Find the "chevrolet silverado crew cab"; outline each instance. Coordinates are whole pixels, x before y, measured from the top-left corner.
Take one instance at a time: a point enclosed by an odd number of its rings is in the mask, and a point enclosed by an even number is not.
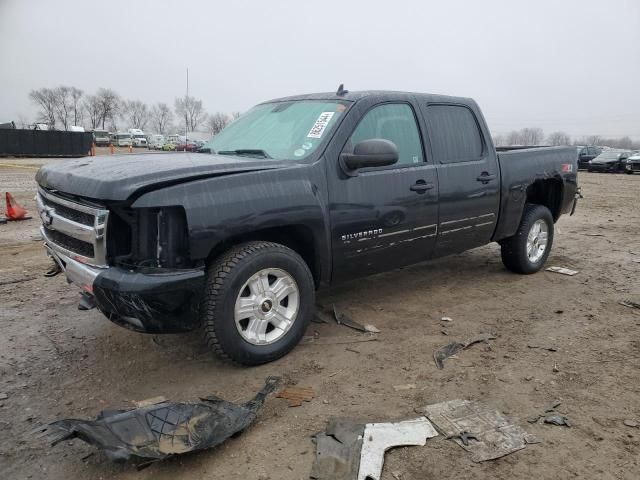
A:
[[[573,213],[578,192],[576,147],[547,147],[496,151],[480,109],[472,99],[436,95],[378,91],[350,93],[340,88],[337,92],[288,97],[259,104],[224,129],[196,153],[169,153],[156,155],[93,157],[45,165],[37,172],[37,201],[46,249],[72,282],[84,292],[81,306],[96,306],[111,321],[133,330],[152,333],[179,332],[200,328],[210,347],[222,357],[247,365],[262,364],[283,356],[298,344],[314,312],[316,288],[498,242],[506,269],[523,274],[535,273],[544,265],[553,243],[555,222],[565,213]]]

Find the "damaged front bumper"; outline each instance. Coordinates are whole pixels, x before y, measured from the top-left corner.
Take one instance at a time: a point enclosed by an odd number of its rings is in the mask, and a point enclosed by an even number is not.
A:
[[[193,330],[199,324],[199,307],[203,292],[205,275],[203,269],[152,271],[133,271],[115,267],[99,267],[91,266],[77,260],[68,251],[61,251],[56,245],[44,244],[48,253],[63,270],[69,283],[77,285],[87,295],[91,295],[99,310],[108,318],[116,324],[135,331],[147,333],[177,333]]]

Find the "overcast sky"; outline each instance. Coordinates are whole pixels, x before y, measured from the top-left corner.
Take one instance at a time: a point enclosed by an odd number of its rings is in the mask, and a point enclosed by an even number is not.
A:
[[[92,93],[99,87],[112,88],[125,98],[173,104],[173,99],[185,93],[185,69],[190,68],[190,94],[202,99],[208,111],[242,111],[263,100],[292,94],[335,90],[341,82],[350,90],[390,89],[468,96],[476,98],[495,134],[528,126],[543,127],[546,133],[562,129],[573,135],[596,134],[640,138],[640,0],[438,0],[348,1],[256,0],[250,1],[0,0],[0,121],[17,120],[20,113],[33,120],[36,110],[27,97],[31,89],[66,84]]]

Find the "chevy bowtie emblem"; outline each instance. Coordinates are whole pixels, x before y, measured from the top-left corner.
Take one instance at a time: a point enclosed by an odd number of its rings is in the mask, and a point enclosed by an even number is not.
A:
[[[52,215],[53,209],[48,208],[44,208],[40,213],[40,217],[44,226],[49,227],[50,227],[53,221],[53,217]]]

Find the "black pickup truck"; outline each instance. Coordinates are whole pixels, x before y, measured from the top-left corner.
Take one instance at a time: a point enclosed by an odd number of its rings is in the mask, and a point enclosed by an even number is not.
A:
[[[505,268],[523,274],[536,272],[544,265],[553,241],[555,223],[563,213],[573,213],[578,192],[576,147],[495,149],[480,109],[472,99],[426,94],[377,91],[349,93],[341,88],[338,92],[282,98],[257,105],[208,142],[200,152],[92,157],[43,166],[37,174],[39,211],[46,248],[71,281],[83,290],[83,306],[94,306],[115,323],[140,332],[181,332],[200,327],[210,347],[225,358],[247,365],[269,362],[289,352],[300,340],[314,312],[317,287],[499,242]]]

